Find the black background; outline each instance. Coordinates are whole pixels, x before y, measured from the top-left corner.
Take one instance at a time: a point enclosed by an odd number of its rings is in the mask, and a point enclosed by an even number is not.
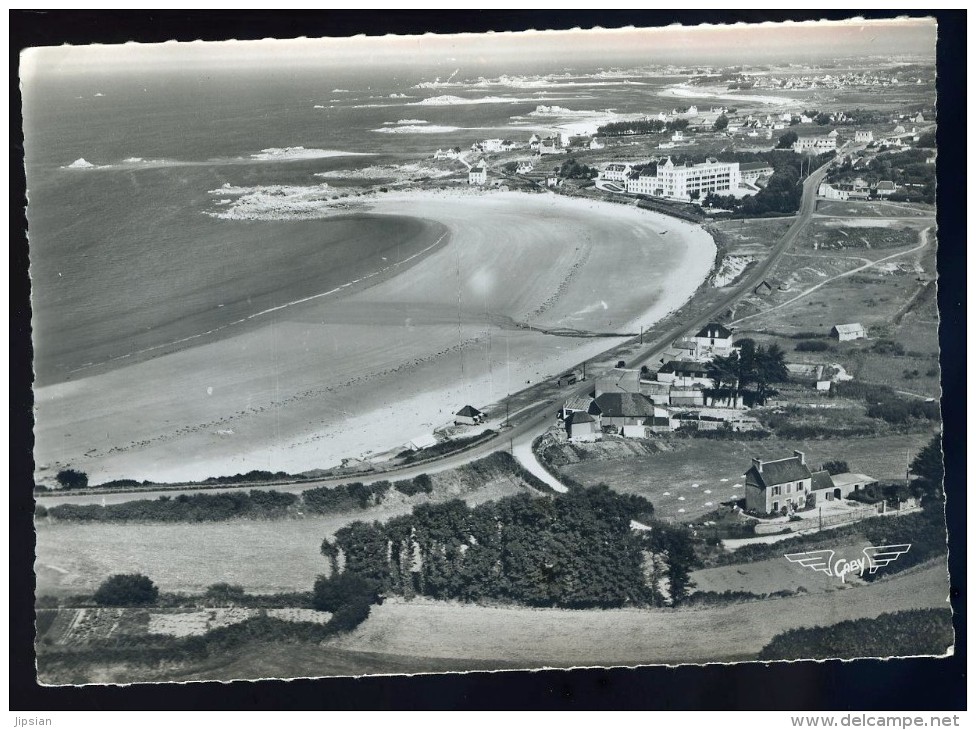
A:
[[[934,16],[939,21],[938,66],[938,212],[941,331],[944,433],[950,550],[951,591],[957,640],[954,656],[947,659],[726,665],[599,670],[479,673],[435,676],[69,688],[40,687],[36,683],[33,650],[32,420],[30,314],[21,103],[18,87],[18,54],[23,48],[42,45],[139,42],[308,37],[547,29],[798,20],[893,17],[893,12],[863,11],[400,11],[10,11],[10,433],[10,710],[413,709],[895,710],[950,710],[966,708],[964,672],[967,652],[965,570],[965,306],[966,298],[965,177],[966,15],[964,11],[898,11],[897,15]],[[742,611],[765,611],[762,603],[743,605]]]

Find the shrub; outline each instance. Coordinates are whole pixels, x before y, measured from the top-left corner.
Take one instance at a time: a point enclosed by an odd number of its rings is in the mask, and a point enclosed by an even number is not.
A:
[[[899,343],[889,339],[881,339],[872,344],[871,351],[878,354],[888,354],[898,356],[902,356],[906,353],[904,347]]]
[[[48,515],[48,510],[44,505],[40,504],[36,504],[34,510],[34,516],[37,518],[46,518]]]
[[[797,343],[794,349],[800,352],[822,352],[835,349],[828,342],[819,340],[804,340]]]
[[[96,591],[93,597],[96,603],[103,606],[128,606],[149,605],[155,603],[158,597],[159,590],[148,577],[140,574],[117,574],[111,576],[102,583]]]
[[[833,460],[822,463],[821,469],[826,471],[831,475],[846,473],[850,471],[848,463],[842,460]]]
[[[356,602],[365,602],[367,606],[379,600],[375,584],[357,574],[348,571],[327,577],[321,576],[315,581],[313,592],[313,605],[317,610],[333,612],[338,612],[344,605]]]
[[[902,656],[924,654],[942,654],[953,642],[952,613],[946,608],[912,610],[883,614],[878,617],[844,621],[830,626],[793,629],[775,636],[760,652],[759,658],[763,660],[790,659],[817,659]]]

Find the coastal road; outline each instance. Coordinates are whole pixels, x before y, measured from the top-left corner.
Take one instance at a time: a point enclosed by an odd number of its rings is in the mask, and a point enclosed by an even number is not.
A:
[[[555,422],[556,414],[562,403],[573,396],[585,396],[592,388],[591,380],[612,368],[613,350],[638,344],[636,337],[605,353],[609,363],[601,368],[588,363],[589,380],[554,394],[548,393],[538,402],[513,414],[511,427],[500,431],[498,435],[472,448],[427,463],[367,474],[289,483],[246,483],[222,485],[218,488],[205,488],[208,492],[237,491],[243,489],[273,489],[284,492],[299,492],[316,486],[332,486],[357,481],[367,484],[377,481],[408,479],[424,473],[431,474],[459,467],[499,450],[509,450],[526,460],[526,448]],[[749,293],[768,276],[786,250],[790,248],[811,219],[816,207],[816,192],[832,161],[811,172],[804,182],[801,204],[794,222],[780,240],[772,248],[768,257],[757,264],[749,274],[725,296],[710,306],[701,310],[693,320],[671,328],[643,346],[641,351],[629,359],[630,366],[634,367],[655,361],[670,348],[671,344],[689,331],[697,329],[716,317]],[[172,496],[200,491],[200,486],[189,485],[175,489],[114,491],[109,494],[51,494],[43,498],[43,505],[50,506],[61,503],[88,504],[107,504],[139,499],[153,499],[163,495]],[[539,464],[530,462],[526,468],[536,473]]]

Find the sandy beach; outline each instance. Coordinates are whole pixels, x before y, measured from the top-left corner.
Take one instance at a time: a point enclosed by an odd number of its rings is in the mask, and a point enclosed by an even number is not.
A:
[[[658,92],[658,96],[685,99],[717,99],[735,101],[742,103],[749,103],[778,106],[791,106],[800,103],[797,99],[784,96],[765,95],[731,92],[720,86],[692,86],[684,84],[679,84],[662,89]]]
[[[449,242],[376,284],[280,306],[237,334],[80,379],[39,388],[35,393],[37,480],[49,483],[58,469],[68,466],[86,471],[94,482],[123,478],[180,481],[258,469],[298,472],[388,450],[448,423],[456,410],[469,403],[487,411],[504,396],[594,356],[682,305],[708,275],[714,261],[714,241],[700,227],[637,208],[556,196],[500,192],[481,194],[413,191],[363,200],[371,214],[415,217],[439,222],[450,231]],[[621,337],[588,339],[544,334],[524,326],[621,333]],[[281,217],[280,211],[249,209],[252,216]]]

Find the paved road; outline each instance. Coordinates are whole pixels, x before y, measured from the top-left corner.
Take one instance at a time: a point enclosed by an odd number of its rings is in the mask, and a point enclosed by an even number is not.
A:
[[[360,481],[367,484],[375,481],[406,479],[425,473],[431,474],[455,468],[499,450],[512,450],[515,454],[524,453],[525,447],[552,425],[561,404],[570,397],[587,395],[593,384],[586,380],[571,389],[563,389],[512,416],[512,426],[503,430],[495,437],[471,449],[420,466],[410,466],[381,473],[285,484],[249,484],[229,485],[208,491],[216,492],[246,489],[275,489],[285,492],[299,492],[315,486],[332,486],[353,481]],[[810,174],[803,184],[803,195],[799,211],[793,223],[765,260],[761,261],[734,289],[714,304],[702,310],[694,320],[672,328],[644,346],[643,351],[630,358],[631,367],[636,367],[654,361],[670,348],[672,343],[689,331],[699,328],[726,310],[734,303],[751,292],[769,273],[811,219],[816,206],[816,192],[831,163],[829,162]],[[47,507],[66,502],[78,504],[107,504],[139,499],[154,499],[160,496],[199,491],[199,486],[179,490],[116,492],[104,495],[89,494],[68,496],[52,495],[44,497],[43,502]],[[593,378],[601,373],[592,370],[587,373]],[[627,344],[638,344],[636,338]]]

